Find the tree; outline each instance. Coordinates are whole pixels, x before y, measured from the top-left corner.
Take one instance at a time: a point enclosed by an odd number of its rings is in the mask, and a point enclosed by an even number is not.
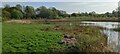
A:
[[[90,15],[86,12],[84,13],[83,11],[82,13],[78,13],[79,16],[88,16]]]
[[[104,14],[108,17],[112,17],[112,14],[108,12],[107,12]]]
[[[22,11],[22,6],[19,4],[17,4],[16,7],[16,9]]]
[[[72,13],[71,16],[76,17],[78,16],[77,13]]]
[[[2,10],[2,19],[5,20],[12,18],[11,17],[11,13],[9,13],[9,12],[4,10],[3,12]]]
[[[58,18],[58,14],[59,10],[58,10],[54,7],[50,7],[49,9],[51,13],[50,18]]]
[[[2,8],[0,8],[0,21],[2,21]]]
[[[112,12],[112,16],[114,17],[118,17],[118,12],[114,10]]]
[[[67,11],[60,10],[59,9],[58,14],[59,16],[64,18],[69,16],[68,15],[66,12]]]
[[[31,6],[26,6],[25,11],[25,15],[26,19],[31,18],[29,19],[33,18],[32,19],[36,18],[36,13],[33,7]]]
[[[34,7],[30,6],[23,6],[19,4],[18,4],[15,6],[10,7],[10,6],[6,4],[4,8],[2,9],[3,17],[6,18],[11,19],[9,18],[22,19],[26,19],[24,18],[29,19],[36,19],[36,15],[39,19],[39,17],[42,18],[64,18],[69,17],[70,19],[71,16],[76,17],[82,16],[86,16],[91,17],[89,16],[96,17],[120,17],[120,5],[117,9],[117,10],[112,11],[112,13],[107,12],[103,14],[98,14],[94,11],[87,13],[89,12],[84,12],[80,13],[80,12],[77,13],[67,14],[67,12],[63,10],[59,10],[54,7],[47,8],[44,6],[42,6],[38,8],[35,10]]]
[[[117,9],[119,10],[117,10],[118,18],[120,18],[120,4]],[[119,1],[119,3],[120,3],[120,2]]]
[[[11,14],[11,17],[15,19],[22,19],[23,17],[23,13],[22,15],[21,11],[14,9]]]
[[[50,10],[49,10],[44,6],[42,6],[38,8],[37,7],[37,11],[36,9],[38,16],[38,17],[45,18],[49,18],[51,13],[50,14]]]
[[[50,7],[49,10],[50,10],[50,14],[51,14],[49,18],[58,18],[58,13],[59,9],[58,11],[55,7]]]
[[[10,10],[11,12],[10,8],[11,8],[7,3],[3,9],[2,7],[2,18],[3,20],[7,20],[11,18],[11,14]]]
[[[9,11],[10,5],[6,4],[4,8],[2,9],[8,11]]]
[[[58,17],[58,13],[57,15],[56,12],[49,10],[50,14],[49,18],[57,18]]]
[[[95,17],[96,16],[96,12],[94,11],[90,12],[89,11],[89,15]]]
[[[6,4],[4,8],[1,10],[4,11],[10,12],[11,11],[10,8],[11,8],[10,5]]]

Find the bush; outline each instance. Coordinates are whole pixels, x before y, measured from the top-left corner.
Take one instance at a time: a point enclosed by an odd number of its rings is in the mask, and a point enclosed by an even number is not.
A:
[[[14,9],[12,13],[11,12],[11,17],[17,19],[22,19],[23,17],[23,15],[21,11],[17,10]]]

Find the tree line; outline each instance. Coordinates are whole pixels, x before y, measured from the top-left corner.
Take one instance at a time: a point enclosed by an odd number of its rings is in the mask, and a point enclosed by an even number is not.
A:
[[[3,20],[10,19],[36,19],[43,18],[50,19],[65,18],[80,17],[86,16],[87,17],[120,17],[119,15],[120,13],[120,8],[117,8],[117,10],[113,10],[112,13],[108,12],[107,12],[103,14],[98,14],[94,11],[88,13],[88,12],[75,13],[69,14],[65,11],[63,10],[59,10],[54,7],[46,8],[48,7],[42,6],[41,6],[35,9],[34,7],[30,6],[23,6],[19,4],[15,5],[17,6],[9,7],[11,6],[6,4],[4,7],[3,9],[2,7],[2,16]]]

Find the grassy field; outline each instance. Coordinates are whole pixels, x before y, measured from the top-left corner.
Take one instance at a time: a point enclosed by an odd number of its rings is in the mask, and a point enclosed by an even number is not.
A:
[[[52,25],[36,24],[24,24],[8,23],[3,23],[3,38],[2,36],[3,40],[3,52],[11,51],[14,52],[31,52],[29,51],[36,52],[47,52],[51,50],[52,51],[56,51],[56,50],[60,51],[58,50],[62,51],[62,49],[66,46],[62,45],[57,44],[58,40],[59,42],[62,37],[62,33],[58,32],[48,32],[40,31],[46,28],[48,28],[52,26]]]
[[[57,25],[59,24],[29,24],[13,23],[5,23],[4,21],[3,25],[2,30],[3,28],[3,37],[2,35],[3,41],[2,39],[3,44],[1,45],[3,45],[2,50],[4,52],[67,52],[76,51],[76,50],[80,52],[101,52],[103,51],[105,46],[106,46],[106,39],[104,35],[100,33],[99,28],[97,27],[86,27],[76,25],[74,26],[69,27],[71,26],[64,24],[65,25],[61,24]],[[63,44],[61,44],[57,43],[63,39],[63,34],[65,33],[75,36],[75,37],[78,41],[76,45],[74,46],[76,47],[68,46],[67,46]],[[56,30],[52,28],[56,28],[56,27],[60,29]]]
[[[0,54],[2,51],[2,22],[0,22]]]

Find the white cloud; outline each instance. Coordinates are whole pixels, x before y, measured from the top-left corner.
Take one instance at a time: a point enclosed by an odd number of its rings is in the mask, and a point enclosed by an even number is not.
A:
[[[76,2],[78,3],[74,2],[72,3],[70,2],[67,2],[63,3],[60,5],[55,7],[59,8],[57,9],[62,9],[68,12],[68,13],[77,12],[89,12],[94,11],[98,13],[101,13],[110,12],[116,9],[118,5],[117,2]]]
[[[30,2],[32,3],[27,2],[27,3],[22,4],[24,3],[21,4],[26,5],[34,6],[36,8],[42,5],[46,6],[47,7],[55,7],[60,10],[64,10],[69,13],[76,12],[89,12],[94,11],[98,13],[110,12],[114,10],[118,7],[118,3],[117,5],[118,2],[48,2],[44,3],[42,2],[34,3]],[[14,4],[16,3],[15,1]]]
[[[2,2],[0,2],[0,7],[2,7]]]

